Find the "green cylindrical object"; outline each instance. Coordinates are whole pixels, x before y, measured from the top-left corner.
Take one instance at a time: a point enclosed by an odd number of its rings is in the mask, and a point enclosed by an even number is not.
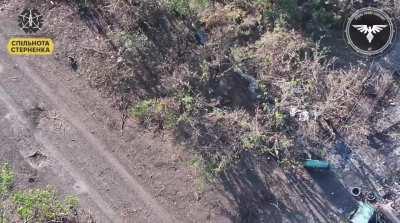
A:
[[[351,222],[354,223],[368,223],[373,216],[375,212],[375,208],[371,205],[367,203],[360,202],[359,206],[357,210],[353,216],[352,215]]]
[[[306,168],[313,169],[329,169],[330,167],[330,166],[329,162],[320,160],[309,160],[305,161],[303,166]]]

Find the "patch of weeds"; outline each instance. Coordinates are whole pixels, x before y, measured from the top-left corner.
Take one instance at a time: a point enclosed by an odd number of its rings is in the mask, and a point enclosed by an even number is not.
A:
[[[172,129],[176,127],[178,122],[179,116],[178,110],[176,107],[176,103],[174,100],[162,99],[152,99],[146,100],[141,101],[135,105],[130,109],[130,115],[138,120],[147,127],[153,124],[157,124],[160,129]]]
[[[125,31],[115,32],[111,33],[111,38],[116,41],[116,42],[120,48],[119,53],[122,59],[128,63],[131,67],[136,64],[148,64],[148,66],[152,66],[156,63],[159,63],[165,60],[164,55],[165,51],[164,47],[168,45],[172,44],[171,39],[169,39],[168,35],[162,35],[162,33],[153,33],[156,31],[142,31]],[[150,23],[145,25],[153,28],[158,24]],[[168,42],[165,46],[161,46],[162,39]],[[164,39],[168,37],[168,41]]]
[[[26,222],[30,221],[39,222],[60,221],[66,218],[71,215],[73,210],[77,208],[78,204],[77,198],[73,197],[67,197],[64,201],[60,201],[57,197],[56,192],[52,189],[48,188],[46,189],[38,189],[30,190],[22,192],[16,192],[13,197],[13,202],[17,208],[17,212],[21,219]]]
[[[254,4],[262,9],[264,13],[264,18],[266,19],[266,23],[272,24],[276,29],[286,28],[290,26],[300,25],[304,25],[303,23],[308,21],[311,25],[312,23],[314,28],[315,29],[322,27],[330,29],[339,24],[342,17],[339,12],[334,6],[336,4],[331,1],[323,1],[317,0],[300,2],[296,0],[282,0],[278,1],[268,0],[253,0]]]
[[[191,10],[190,5],[188,0],[167,0],[168,6],[172,13],[176,15],[176,16],[183,17],[188,16],[191,14]]]
[[[160,53],[158,50],[154,50],[157,48],[154,43],[144,33],[140,32],[126,32],[122,31],[115,34],[114,38],[116,38],[122,50],[122,57],[131,62],[141,62],[141,60],[149,57],[155,60],[160,58]]]
[[[200,178],[206,183],[213,183],[221,173],[223,173],[233,163],[233,157],[229,157],[228,155],[213,155],[210,159],[198,158],[193,159],[192,162],[192,166],[193,166],[200,171]]]
[[[241,23],[241,22],[245,16],[246,12],[243,10],[242,9],[233,7],[232,9],[231,7],[229,11],[224,11],[225,15],[224,15],[227,20],[230,21],[237,23]]]
[[[195,98],[192,96],[187,94],[185,95],[181,98],[180,99],[181,104],[185,110],[185,111],[190,112],[192,112],[195,108]]]
[[[71,209],[77,209],[79,206],[79,202],[80,204],[79,199],[75,196],[69,195],[65,197],[64,202],[65,206],[70,208]]]
[[[266,136],[261,134],[249,134],[249,135],[241,139],[242,147],[246,150],[250,150],[248,151],[255,150],[262,150],[262,149],[266,143]]]
[[[186,113],[191,116],[195,116],[199,114],[204,105],[201,98],[198,96],[191,93],[187,91],[180,91],[182,92],[178,92],[176,96],[174,97],[175,99],[179,104],[180,109],[181,113]]]
[[[0,166],[0,198],[6,197],[9,193],[13,184],[15,178],[14,174],[12,170],[8,164],[2,164],[4,165]]]
[[[288,15],[289,17],[293,19],[296,18],[297,14],[296,10],[297,8],[297,0],[280,0],[278,4],[278,9],[282,11]]]
[[[208,7],[209,5],[209,0],[167,0],[167,4],[169,8],[172,13],[179,17],[186,17],[191,15]]]
[[[250,132],[241,140],[241,145],[244,150],[255,153],[255,154],[263,156],[268,156],[272,157],[280,163],[287,163],[292,162],[292,159],[288,158],[290,153],[290,148],[293,147],[293,142],[286,136],[284,134],[276,133],[272,135],[266,135],[262,133]]]
[[[243,49],[245,48],[237,47],[232,47],[230,50],[231,55],[235,62],[238,63],[238,64],[243,62],[254,57],[254,55],[251,55],[250,51],[247,51]]]
[[[155,114],[163,124],[161,125],[164,127],[168,129],[172,129],[176,127],[178,122],[179,116],[179,115],[176,111],[172,109],[168,103],[167,103],[160,102],[156,104]]]
[[[329,29],[332,28],[340,22],[341,16],[331,9],[329,9],[329,6],[326,1],[311,1],[311,12],[313,21],[316,21],[323,26]]]
[[[283,158],[283,159],[278,161],[279,166],[285,169],[290,169],[302,166],[300,162],[293,159]]]
[[[279,157],[278,150],[277,150],[273,147],[269,147],[268,137],[265,135],[258,133],[251,133],[244,137],[241,141],[242,148],[248,151],[253,152],[256,154],[261,155],[273,156],[273,157],[277,158]]]
[[[282,129],[285,125],[286,121],[286,116],[283,112],[277,111],[275,111],[274,114],[274,128],[278,129]]]
[[[297,0],[282,0],[275,3],[273,1],[269,0],[256,0],[256,2],[260,5],[264,7],[264,15],[265,19],[267,19],[266,23],[272,23],[275,27],[280,28],[284,28],[288,26],[288,23],[294,23],[299,18],[299,14],[297,10]]]
[[[210,67],[209,63],[205,60],[204,59],[200,65],[201,71],[200,75],[200,79],[203,84],[207,84],[210,80]]]
[[[203,171],[204,170],[203,165],[204,160],[200,157],[195,157],[190,161],[190,165],[195,171],[198,175],[197,182],[197,191],[199,192],[203,192],[205,188],[206,185],[205,185],[208,181],[206,175]]]
[[[146,47],[148,44],[148,37],[145,35],[141,33],[131,32],[133,33],[122,32],[120,33],[119,34],[119,39],[123,47],[129,50],[132,50],[136,48],[142,49]]]
[[[209,116],[213,116],[217,118],[218,119],[223,119],[225,117],[226,113],[223,109],[217,107],[213,107],[212,111],[207,115]]]
[[[255,5],[263,8],[264,9],[269,10],[267,9],[272,9],[273,4],[273,0],[253,0],[253,1]]]
[[[18,214],[20,222],[70,222],[66,219],[74,219],[73,215],[79,206],[79,201],[77,197],[73,196],[67,196],[62,202],[58,199],[55,191],[49,188],[24,191],[13,191],[12,186],[16,177],[8,164],[0,165],[0,223],[6,223],[11,222],[10,219],[16,219],[15,214]]]
[[[190,5],[191,9],[197,12],[198,12],[205,9],[209,6],[210,2],[210,0],[193,0],[189,1],[190,3]]]
[[[152,100],[144,100],[139,102],[134,106],[131,108],[130,112],[131,116],[132,116],[140,121],[140,122],[145,123],[151,118],[151,109],[153,108],[154,104],[154,100],[150,99]]]
[[[234,4],[228,4],[223,7],[217,7],[209,11],[211,12],[212,10],[212,13],[206,13],[200,17],[200,22],[205,25],[204,26],[207,30],[211,30],[217,27],[230,26],[240,28],[237,25],[241,24],[246,16],[246,11],[242,8]],[[231,34],[227,33],[227,37]],[[232,31],[236,29],[231,30]]]
[[[233,163],[234,159],[233,158],[235,157],[228,155],[221,155],[219,156],[215,156],[213,160],[207,164],[209,165],[206,166],[206,170],[214,177],[219,175],[228,169]]]
[[[6,213],[8,212],[7,202],[5,202],[7,199],[11,194],[12,185],[13,185],[15,178],[14,174],[12,170],[8,164],[4,164],[0,166],[0,223],[8,223],[9,221]]]

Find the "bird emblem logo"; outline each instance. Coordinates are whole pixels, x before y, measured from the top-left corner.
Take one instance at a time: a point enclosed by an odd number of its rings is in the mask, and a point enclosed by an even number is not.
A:
[[[374,56],[383,53],[392,46],[397,32],[394,20],[390,14],[378,8],[370,7],[366,7],[357,10],[349,16],[345,25],[345,33],[346,43],[354,50],[358,53],[364,56]]]
[[[371,26],[365,25],[351,25],[359,31],[364,34],[367,34],[366,37],[369,43],[372,43],[372,41],[374,38],[375,37],[374,34],[376,34],[380,32],[389,25],[375,25]]]

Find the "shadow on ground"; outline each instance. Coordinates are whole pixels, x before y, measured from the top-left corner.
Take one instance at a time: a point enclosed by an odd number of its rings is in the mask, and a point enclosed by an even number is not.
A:
[[[263,158],[255,157],[250,154],[245,154],[241,162],[234,168],[223,174],[220,179],[224,187],[222,192],[228,197],[231,203],[237,210],[237,215],[232,215],[228,217],[234,222],[272,222],[276,223],[285,222],[291,222],[295,223],[306,222],[338,222],[355,209],[357,204],[348,191],[337,178],[334,173],[329,171],[321,172],[313,171],[309,173],[301,171],[303,173],[287,172],[283,173],[274,161]]]

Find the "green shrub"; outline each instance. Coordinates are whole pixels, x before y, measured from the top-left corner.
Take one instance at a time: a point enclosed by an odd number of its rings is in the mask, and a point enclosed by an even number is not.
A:
[[[71,197],[66,198],[64,201],[60,201],[57,196],[54,190],[48,188],[46,189],[36,189],[23,192],[16,192],[13,197],[13,202],[17,208],[17,212],[21,219],[25,221],[38,222],[59,221],[71,215],[72,210],[78,206],[78,202],[77,198]]]

